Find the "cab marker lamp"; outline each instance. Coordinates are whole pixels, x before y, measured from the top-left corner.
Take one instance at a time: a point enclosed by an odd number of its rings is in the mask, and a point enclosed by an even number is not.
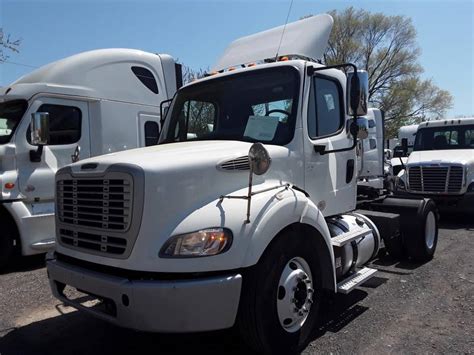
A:
[[[230,230],[223,228],[209,228],[193,232],[174,236],[168,239],[160,251],[159,256],[163,258],[187,258],[211,256],[223,253],[229,249],[232,243],[233,238]]]

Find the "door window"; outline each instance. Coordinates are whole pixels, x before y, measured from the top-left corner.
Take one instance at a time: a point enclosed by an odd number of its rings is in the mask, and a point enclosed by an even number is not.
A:
[[[465,132],[465,145],[469,148],[474,148],[474,129],[467,129]]]
[[[76,143],[81,139],[81,126],[82,114],[79,108],[71,106],[48,104],[42,104],[36,112],[49,112],[49,136],[48,145],[64,145]],[[31,145],[31,132],[29,126],[27,133],[27,140]]]
[[[344,120],[343,112],[341,109],[341,90],[339,85],[336,81],[319,77],[315,77],[313,83],[312,92],[310,95],[310,100],[308,114],[308,130],[310,137],[314,139],[320,137],[328,136],[334,134],[342,128]]]
[[[155,145],[158,143],[159,135],[159,126],[157,122],[153,121],[147,121],[144,126],[145,138],[145,146],[150,146]]]

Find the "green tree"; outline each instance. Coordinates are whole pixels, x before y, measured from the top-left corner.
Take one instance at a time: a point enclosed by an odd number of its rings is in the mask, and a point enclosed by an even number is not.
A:
[[[385,111],[388,137],[394,137],[400,126],[442,116],[452,107],[452,97],[448,91],[440,89],[430,80],[422,79],[423,68],[418,62],[420,51],[416,39],[416,31],[410,18],[403,16],[388,16],[381,13],[375,13],[350,7],[341,11],[334,10],[330,12],[334,19],[334,24],[327,50],[324,55],[323,62],[328,65],[349,62],[355,63],[361,69],[367,70],[369,77],[369,100],[372,105]]]
[[[9,57],[9,53],[13,52],[14,53],[19,53],[19,48],[21,44],[21,39],[12,39],[11,35],[4,32],[3,28],[0,27],[0,63],[2,63],[6,61]]]

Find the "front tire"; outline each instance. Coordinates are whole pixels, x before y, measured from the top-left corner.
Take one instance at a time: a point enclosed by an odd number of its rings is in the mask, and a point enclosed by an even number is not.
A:
[[[301,351],[309,342],[317,320],[318,310],[321,299],[321,282],[319,262],[316,256],[316,245],[310,236],[302,235],[297,228],[291,227],[280,234],[277,238],[268,248],[257,265],[244,274],[243,285],[238,320],[240,332],[244,340],[255,350],[267,354],[292,354]]]

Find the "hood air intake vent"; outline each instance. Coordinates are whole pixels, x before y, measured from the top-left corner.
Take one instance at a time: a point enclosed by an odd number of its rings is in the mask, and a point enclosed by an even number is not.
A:
[[[250,170],[248,156],[243,156],[231,160],[225,161],[219,164],[218,163],[218,168],[222,170],[232,171],[236,170],[241,171]]]

